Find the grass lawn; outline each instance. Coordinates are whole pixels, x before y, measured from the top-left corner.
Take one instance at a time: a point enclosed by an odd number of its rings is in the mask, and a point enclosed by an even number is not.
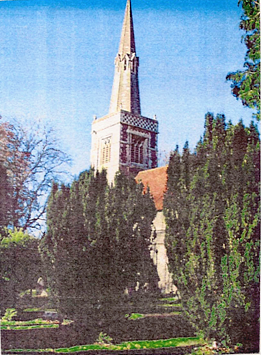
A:
[[[171,303],[165,303],[161,304],[158,304],[159,307],[175,307],[173,308],[177,307],[175,308],[181,308],[182,305],[179,303],[180,304],[173,303],[175,304]]]
[[[23,347],[22,343],[14,341],[13,345],[8,344],[17,349],[5,350],[6,353],[32,353],[37,352],[74,353],[79,351],[98,350],[129,351],[130,350],[170,348],[188,346],[199,346],[205,343],[203,340],[197,337],[193,337],[193,332],[181,330],[179,324],[176,327],[174,333],[168,331],[169,327],[164,325],[172,323],[171,316],[182,316],[182,308],[179,300],[173,296],[169,298],[161,298],[143,306],[143,304],[131,305],[129,312],[126,316],[130,323],[131,336],[127,336],[122,329],[112,331],[115,344],[109,339],[101,339],[91,336],[78,342],[79,338],[75,338],[75,342],[60,342],[54,341],[50,342],[48,340],[40,342],[29,341],[26,346],[30,349],[22,349],[17,347]],[[45,320],[38,315],[38,319],[23,321],[2,321],[1,329],[10,330],[18,330],[42,328],[59,328],[58,322]],[[38,307],[32,304],[26,304],[22,312],[38,312],[43,310],[43,306]],[[155,339],[155,337],[151,337],[150,331],[146,332],[146,327],[156,329],[159,339],[153,340],[135,340],[138,339]],[[60,348],[62,346],[70,346],[78,343],[83,344],[87,343],[87,345],[81,345],[77,346]],[[51,308],[51,304],[45,304],[44,310]],[[66,320],[62,324],[68,324],[72,321]],[[140,332],[140,325],[144,331]],[[169,337],[169,339],[161,339],[165,337]],[[171,337],[176,335],[176,339]],[[36,347],[42,347],[38,350]]]
[[[20,297],[23,297],[25,295],[32,295],[32,297],[36,297],[37,295],[37,291],[36,289],[32,289],[32,293],[31,294],[31,290],[27,290],[20,293]]]
[[[131,313],[130,315],[126,315],[126,318],[129,320],[134,320],[142,318],[144,318],[144,314],[136,313]]]
[[[2,320],[1,323],[1,329],[11,330],[12,329],[18,330],[43,328],[57,328],[59,325],[57,321],[51,321],[40,319],[34,319],[36,320],[24,321],[10,321]],[[68,324],[72,322],[68,320],[64,320],[62,324]]]
[[[179,347],[195,345],[200,345],[204,344],[204,340],[197,337],[192,338],[175,338],[159,340],[149,340],[133,341],[123,342],[119,344],[113,345],[115,344],[108,344],[98,343],[86,345],[76,346],[68,348],[48,349],[14,349],[6,350],[5,353],[20,352],[49,352],[51,351],[57,353],[71,353],[79,351],[98,350],[127,350],[151,349],[164,348]]]
[[[40,308],[27,308],[22,310],[24,311],[22,312],[40,312],[44,310]]]
[[[36,308],[26,308],[21,311],[26,312],[40,312],[47,311],[54,312],[58,311],[54,308],[43,307],[40,307]]]
[[[59,326],[59,324],[42,324],[38,325],[30,325],[12,326],[1,326],[1,329],[4,330],[24,330],[35,329],[52,328],[58,328]]]
[[[179,297],[162,297],[164,298],[160,298],[159,300],[165,302],[177,302],[178,298]]]
[[[126,318],[129,320],[133,320],[145,318],[152,317],[158,317],[164,314],[162,313],[158,313],[146,314],[134,313],[129,314],[131,315],[126,315]],[[182,314],[182,311],[178,310],[176,311],[171,312],[163,315],[166,317],[167,316],[179,315]]]

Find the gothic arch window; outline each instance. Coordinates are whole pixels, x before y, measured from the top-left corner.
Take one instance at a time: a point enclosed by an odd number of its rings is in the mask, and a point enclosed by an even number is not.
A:
[[[144,151],[145,139],[142,137],[134,135],[132,135],[131,144],[131,162],[139,164],[144,164]]]
[[[111,158],[111,137],[106,137],[108,138],[102,139],[101,156],[101,164],[105,164],[110,162]]]

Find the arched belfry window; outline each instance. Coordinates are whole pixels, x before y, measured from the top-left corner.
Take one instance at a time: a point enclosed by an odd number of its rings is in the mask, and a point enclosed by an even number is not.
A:
[[[144,151],[145,139],[142,137],[134,135],[132,135],[131,146],[131,162],[139,164],[144,164]]]
[[[111,137],[106,137],[108,138],[102,139],[101,154],[101,164],[105,164],[110,162],[111,156]]]

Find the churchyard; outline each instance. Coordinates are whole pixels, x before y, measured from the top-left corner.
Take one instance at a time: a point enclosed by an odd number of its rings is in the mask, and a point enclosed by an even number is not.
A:
[[[87,171],[83,153],[86,147],[86,135],[80,156],[84,165],[79,175],[73,178],[66,168],[72,159],[60,147],[53,130],[34,121],[32,127],[24,126],[17,120],[9,121],[10,113],[0,123],[0,273],[1,349],[3,354],[51,354],[55,353],[96,354],[173,354],[212,355],[220,353],[259,353],[260,331],[260,142],[258,126],[254,121],[244,124],[241,116],[231,121],[232,105],[226,120],[223,104],[213,109],[208,99],[204,99],[204,130],[191,147],[187,139],[181,152],[175,140],[171,142],[172,147],[164,167],[159,167],[158,122],[156,114],[152,119],[141,115],[138,73],[139,61],[136,52],[131,2],[127,0],[119,49],[115,62],[115,73],[109,114],[99,118],[95,115],[92,123],[90,167]],[[242,69],[232,72],[233,66],[221,71],[229,73],[222,80],[230,81],[233,95],[242,101],[243,105],[251,108],[253,120],[260,121],[260,1],[241,0],[239,4],[242,11],[239,27],[244,31],[242,39],[247,48]],[[183,121],[186,112],[193,103],[192,93],[207,92],[217,67],[211,61],[218,55],[200,54],[198,63],[206,56],[208,73],[202,76],[202,70],[195,70],[187,64],[184,74],[169,54],[176,52],[172,50],[167,52],[168,64],[173,60],[180,75],[166,81],[167,72],[155,86],[148,74],[149,84],[154,89],[158,86],[171,92],[171,87],[179,88],[176,77],[187,80],[181,101],[175,95],[170,99],[186,110],[180,113],[179,121]],[[8,55],[14,52],[13,63],[18,61],[24,51],[15,43],[8,49],[8,42],[18,37],[8,30],[12,35],[5,41]],[[171,108],[165,139],[169,139],[170,130],[181,133],[171,115],[178,110]],[[20,83],[26,84],[28,72],[35,67],[34,63],[19,81],[14,73],[16,88],[9,93],[22,92]],[[217,41],[204,38],[214,25],[212,21],[198,41],[199,54],[204,43]],[[59,96],[59,103],[51,118],[63,114],[62,125],[67,121]],[[186,129],[194,132],[193,118],[199,107],[194,107]],[[72,116],[79,123],[78,130],[85,130],[75,109],[68,117],[68,124]],[[21,17],[15,18],[14,28],[18,23],[26,39],[27,26],[20,25]],[[70,143],[82,146],[70,130]],[[190,76],[198,89],[194,91],[187,81]],[[53,34],[48,34],[40,48],[44,48]],[[12,108],[17,105],[14,97],[8,94]],[[189,44],[187,57],[191,57],[193,40]],[[86,81],[81,95],[86,101]],[[194,17],[191,32],[197,34]],[[38,7],[32,18],[40,19]],[[51,54],[60,41],[56,41],[50,49]],[[52,96],[49,86],[44,97]],[[38,74],[47,70],[37,66]],[[98,53],[87,46],[89,54]],[[8,81],[13,77],[2,71]],[[23,70],[28,56],[21,61]],[[37,97],[37,105],[45,112]],[[179,30],[175,40],[184,32]],[[2,23],[10,23],[12,16]],[[10,1],[10,7],[19,2]],[[229,37],[227,31],[222,42]],[[95,15],[95,27],[99,28]],[[86,106],[83,111],[86,120]]]
[[[193,349],[204,344],[204,340],[196,337],[192,328],[183,316],[180,301],[177,296],[165,298],[161,297],[151,297],[147,295],[145,299],[128,300],[127,304],[129,311],[124,317],[116,322],[104,324],[100,324],[100,318],[87,320],[79,322],[68,319],[58,314],[47,296],[42,297],[33,292],[33,296],[25,295],[18,300],[18,309],[7,309],[1,323],[2,343],[2,351],[7,354],[24,353],[58,353],[79,352],[88,354],[109,351],[113,353],[134,351],[134,353],[150,353],[150,349],[168,349],[166,353],[191,353]]]

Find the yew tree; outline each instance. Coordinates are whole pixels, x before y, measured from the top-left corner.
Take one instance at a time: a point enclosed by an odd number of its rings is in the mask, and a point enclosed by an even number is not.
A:
[[[106,322],[125,315],[124,297],[124,291],[129,288],[135,289],[138,282],[141,290],[145,283],[155,286],[155,274],[154,266],[150,258],[151,225],[156,213],[155,207],[149,193],[143,193],[143,187],[139,185],[132,179],[120,174],[116,176],[114,186],[108,187],[105,170],[100,173],[91,170],[83,172],[69,187],[54,184],[48,201],[47,216],[47,232],[41,242],[41,251],[44,262],[47,267],[48,280],[54,299],[58,300],[58,308],[63,312],[77,319],[85,317]]]
[[[16,230],[12,231],[8,230],[3,230],[0,235],[0,285],[1,307],[1,311],[8,307],[12,307],[16,308],[19,294],[23,291],[30,289],[31,290],[36,287],[37,280],[42,274],[42,266],[40,254],[38,250],[39,243],[39,239],[35,238],[24,232]]]
[[[246,128],[241,121],[236,125],[226,124],[224,115],[206,114],[204,138],[199,141],[194,152],[189,154],[187,143],[181,156],[176,148],[169,161],[167,191],[164,201],[164,212],[166,219],[166,245],[170,270],[173,275],[173,281],[179,290],[184,311],[198,333],[203,333],[206,338],[211,338],[231,344],[242,343],[252,351],[257,350],[259,341],[259,253],[260,212],[259,181],[260,168],[259,157],[259,134],[256,126],[252,123]]]

